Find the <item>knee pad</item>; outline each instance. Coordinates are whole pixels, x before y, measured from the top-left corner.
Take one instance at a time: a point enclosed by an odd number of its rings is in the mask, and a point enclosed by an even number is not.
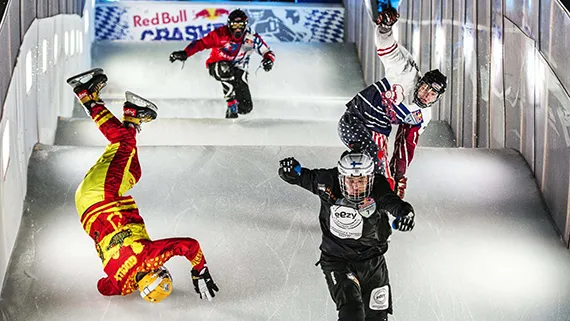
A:
[[[225,61],[220,61],[213,64],[210,70],[210,73],[216,80],[221,81],[230,81],[234,79],[235,71],[234,72],[235,67],[232,66],[231,62]]]
[[[372,289],[370,295],[369,302],[364,302],[364,304],[367,304],[366,309],[366,315],[368,319],[372,315],[374,317],[370,320],[378,320],[380,321],[387,320],[387,316],[392,313],[392,308],[389,285],[385,285],[380,287]]]

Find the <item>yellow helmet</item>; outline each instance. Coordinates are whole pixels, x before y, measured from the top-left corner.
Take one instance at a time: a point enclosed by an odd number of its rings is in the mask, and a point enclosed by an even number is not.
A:
[[[172,291],[172,278],[169,272],[166,268],[161,266],[156,270],[149,272],[145,275],[138,282],[138,286],[140,293],[141,297],[150,302],[155,303],[159,302],[169,296]]]

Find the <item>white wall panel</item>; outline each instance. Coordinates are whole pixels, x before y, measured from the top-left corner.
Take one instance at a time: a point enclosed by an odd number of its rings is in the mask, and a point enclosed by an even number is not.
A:
[[[27,182],[27,169],[29,158],[36,143],[52,144],[54,139],[58,116],[71,116],[75,97],[65,82],[66,78],[90,67],[90,53],[91,43],[90,38],[83,42],[83,54],[76,53],[72,56],[66,56],[61,48],[64,44],[59,40],[59,56],[56,64],[53,48],[53,34],[62,35],[65,30],[71,31],[84,30],[84,24],[80,16],[74,15],[59,15],[57,16],[33,21],[24,37],[19,50],[19,54],[3,107],[4,113],[0,121],[0,136],[7,124],[10,132],[9,146],[10,158],[5,177],[0,180],[1,197],[0,202],[0,240],[2,245],[0,249],[0,284],[2,284],[6,269],[18,232],[22,214],[26,210],[25,201]],[[48,46],[45,73],[43,63],[43,40],[47,40]],[[29,54],[31,67],[26,69],[26,58]]]

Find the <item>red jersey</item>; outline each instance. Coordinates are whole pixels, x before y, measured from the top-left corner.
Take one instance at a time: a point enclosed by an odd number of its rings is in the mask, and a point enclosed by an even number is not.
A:
[[[197,240],[190,238],[171,238],[152,241],[147,234],[144,222],[132,197],[128,196],[111,201],[100,202],[90,207],[81,217],[81,222],[85,230],[95,242],[96,249],[102,261],[107,277],[100,279],[97,286],[100,293],[104,295],[127,295],[138,289],[134,278],[137,272],[150,272],[162,265],[173,256],[185,256],[196,270],[201,270],[206,262]]]
[[[227,26],[223,26],[213,30],[201,39],[193,41],[184,49],[189,57],[200,51],[207,49],[212,49],[209,57],[206,62],[206,66],[219,61],[230,61],[236,67],[243,70],[247,70],[249,63],[250,56],[254,51],[265,58],[271,59],[274,62],[275,56],[269,47],[257,33],[252,33],[250,28],[246,29],[242,38],[234,38]]]

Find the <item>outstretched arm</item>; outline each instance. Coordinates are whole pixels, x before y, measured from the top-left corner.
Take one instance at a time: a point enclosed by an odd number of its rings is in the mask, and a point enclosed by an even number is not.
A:
[[[286,158],[280,161],[279,176],[285,181],[291,184],[297,185],[317,195],[319,190],[318,188],[320,184],[331,185],[325,177],[330,170],[326,169],[310,169],[302,167],[298,161],[294,158],[290,157],[291,158]]]
[[[152,241],[152,246],[149,251],[148,258],[156,258],[163,262],[174,256],[185,256],[195,269],[199,271],[205,266],[206,261],[198,241],[192,238],[169,238],[167,239],[163,239]]]
[[[221,40],[220,34],[221,36],[221,27],[220,27],[207,34],[207,35],[200,39],[193,41],[185,47],[184,51],[185,51],[188,58],[201,50],[214,48],[222,46]]]
[[[418,69],[410,53],[397,42],[394,38],[392,30],[392,27],[398,19],[399,15],[393,8],[389,8],[379,14],[375,35],[375,42],[378,56],[379,56],[385,68],[387,77],[394,76],[398,76],[402,73],[412,71],[417,72]]]

